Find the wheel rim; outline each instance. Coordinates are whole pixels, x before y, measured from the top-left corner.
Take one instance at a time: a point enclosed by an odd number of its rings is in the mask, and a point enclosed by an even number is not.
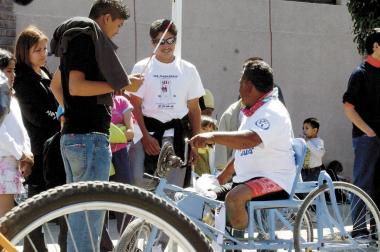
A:
[[[338,218],[335,214],[332,206],[330,196],[325,193],[328,189],[327,184],[311,193],[306,199],[300,211],[297,221],[304,217],[306,212],[315,215],[311,218],[316,220],[315,227],[313,231],[314,237],[308,249],[313,248],[314,250],[327,251],[331,250],[338,251],[380,251],[378,246],[379,242],[378,231],[380,228],[379,212],[373,202],[363,191],[356,187],[346,183],[339,182],[334,184],[336,197],[338,205],[338,210],[344,224],[345,233],[341,233],[337,224],[329,220],[328,216],[331,216],[333,220]],[[303,237],[301,228],[296,225],[296,230],[297,236],[295,242],[296,251],[302,251],[301,248],[306,248],[305,243],[301,246],[300,238]],[[326,207],[319,207],[319,213],[325,213],[319,217],[315,203],[318,199],[321,202],[326,202]],[[354,218],[353,211],[357,212],[359,217]],[[318,233],[317,228],[324,231]],[[353,200],[352,195],[355,195],[356,200]],[[362,234],[356,235],[359,230]],[[359,196],[363,200],[357,200]]]

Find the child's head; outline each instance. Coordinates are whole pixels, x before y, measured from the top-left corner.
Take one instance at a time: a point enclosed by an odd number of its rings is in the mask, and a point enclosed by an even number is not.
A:
[[[8,79],[8,84],[11,88],[13,85],[13,84],[15,76],[15,68],[16,60],[13,54],[10,52],[4,49],[1,49],[0,47],[0,70],[4,72],[4,73]]]
[[[303,133],[306,138],[308,138],[308,139],[317,137],[319,129],[319,123],[317,119],[315,118],[307,118],[303,123]]]
[[[17,39],[16,46],[16,58],[18,64],[24,64],[34,69],[39,69],[40,67],[45,65],[47,58],[47,49],[48,37],[40,30],[34,26],[30,26],[23,30]]]
[[[217,128],[216,121],[214,119],[209,116],[202,115],[201,118],[201,132],[211,132],[217,130]]]

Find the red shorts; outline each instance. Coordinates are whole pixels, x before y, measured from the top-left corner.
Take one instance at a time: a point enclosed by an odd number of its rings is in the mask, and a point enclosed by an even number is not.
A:
[[[271,180],[267,178],[256,178],[243,183],[246,185],[251,189],[252,194],[252,198],[255,198],[268,194],[284,191],[285,190],[278,185],[278,184]]]

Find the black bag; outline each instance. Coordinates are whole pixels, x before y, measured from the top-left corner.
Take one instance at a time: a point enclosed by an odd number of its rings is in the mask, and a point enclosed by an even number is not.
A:
[[[44,143],[43,152],[43,174],[47,189],[52,188],[56,186],[62,185],[66,183],[66,176],[63,162],[60,149],[60,142],[61,132],[58,132],[50,138]]]

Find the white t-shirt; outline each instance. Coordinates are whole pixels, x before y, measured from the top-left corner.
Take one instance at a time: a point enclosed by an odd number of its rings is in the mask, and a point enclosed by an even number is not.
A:
[[[288,112],[282,103],[276,98],[272,98],[258,109],[253,115],[249,117],[243,116],[239,130],[250,130],[256,132],[260,137],[263,143],[253,148],[236,150],[235,155],[235,160],[234,165],[236,174],[233,179],[234,182],[243,182],[256,177],[265,177],[271,179],[290,194],[296,170],[293,152],[291,142],[293,134],[291,122]]]
[[[322,159],[325,153],[324,145],[324,141],[320,138],[316,137],[318,138],[313,138],[306,140],[307,147],[310,152],[310,158],[308,166],[309,168],[313,168],[318,167],[322,165]]]
[[[188,110],[187,103],[189,100],[203,96],[205,93],[200,77],[194,65],[184,60],[175,59],[172,63],[163,63],[159,61],[153,56],[152,60],[146,70],[143,83],[139,90],[133,94],[142,99],[142,112],[145,116],[154,118],[164,123],[172,120],[173,119],[179,119],[188,114]],[[136,63],[131,73],[141,73],[149,59],[149,57]]]

